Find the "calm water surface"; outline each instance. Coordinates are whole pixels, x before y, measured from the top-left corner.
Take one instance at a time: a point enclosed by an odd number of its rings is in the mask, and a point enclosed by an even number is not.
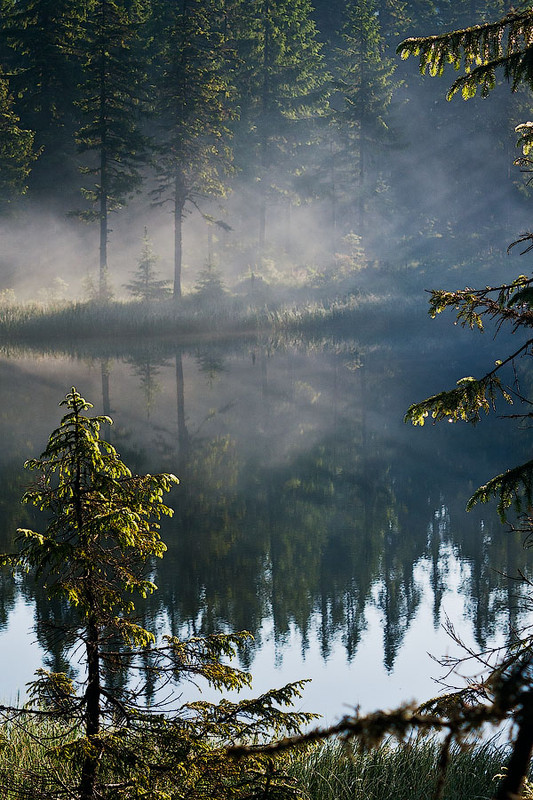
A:
[[[143,610],[146,621],[162,631],[193,633],[247,629],[255,636],[240,662],[254,673],[254,692],[293,680],[311,677],[301,707],[322,713],[330,723],[358,703],[365,709],[434,696],[442,670],[429,656],[459,651],[442,627],[448,617],[468,644],[477,648],[503,641],[528,615],[514,576],[528,565],[522,542],[506,532],[488,506],[466,515],[464,505],[474,487],[526,455],[530,435],[499,419],[484,421],[476,428],[446,425],[415,428],[402,423],[406,406],[492,364],[494,343],[474,344],[469,335],[437,327],[415,343],[403,343],[394,335],[379,343],[351,341],[239,341],[226,344],[199,344],[180,348],[168,342],[90,350],[83,353],[11,351],[0,358],[1,468],[0,529],[6,549],[17,526],[43,524],[18,502],[29,476],[20,468],[26,458],[39,454],[60,417],[59,402],[72,384],[100,411],[115,418],[108,437],[134,471],[173,471],[182,481],[170,500],[176,515],[162,530],[169,552],[156,568],[159,590]],[[49,622],[60,623],[66,613],[37,594],[31,584],[5,576],[0,599],[0,664],[4,696],[12,699],[43,661],[52,669],[66,668],[61,639]]]

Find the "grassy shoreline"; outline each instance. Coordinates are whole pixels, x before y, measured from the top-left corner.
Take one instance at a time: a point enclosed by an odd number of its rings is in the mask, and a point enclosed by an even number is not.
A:
[[[105,304],[90,302],[76,302],[45,306],[33,303],[0,305],[0,343],[67,340],[74,341],[140,337],[177,339],[181,342],[199,339],[230,338],[264,333],[318,335],[335,333],[340,336],[358,334],[387,336],[414,305],[409,299],[389,296],[364,295],[307,303],[257,307],[245,305],[237,300],[203,306],[197,306],[186,299],[177,304],[170,301],[148,304],[132,301],[116,301]],[[421,312],[424,308],[419,298],[416,306]]]
[[[389,740],[369,752],[344,747],[338,742],[332,741],[320,744],[305,752],[289,752],[282,757],[292,782],[291,796],[298,796],[308,800],[432,800],[437,782],[437,765],[439,758],[439,742],[434,739],[421,739],[401,745]],[[47,790],[46,784],[52,776],[68,783],[76,780],[77,768],[70,758],[61,758],[56,748],[65,731],[45,718],[33,718],[23,724],[6,722],[0,725],[0,785],[5,791],[5,800],[19,798],[22,785],[26,793],[35,780],[39,781],[38,793]],[[452,751],[441,800],[489,800],[494,794],[508,755],[507,747],[488,741],[463,750],[456,747]],[[531,785],[526,785],[523,798],[532,798]],[[70,731],[70,738],[76,738],[75,732]]]

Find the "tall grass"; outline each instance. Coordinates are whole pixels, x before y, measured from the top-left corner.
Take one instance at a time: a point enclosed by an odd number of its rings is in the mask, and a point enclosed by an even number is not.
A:
[[[139,302],[113,302],[102,304],[91,302],[64,303],[55,307],[36,304],[15,305],[11,304],[0,306],[0,339],[5,341],[41,339],[69,339],[110,338],[118,336],[155,336],[196,335],[207,332],[225,333],[238,333],[257,329],[262,314],[235,304],[227,303],[202,309],[196,308],[189,303],[176,304],[171,301],[150,304]]]
[[[369,752],[343,749],[340,744],[327,742],[306,753],[293,755],[290,772],[302,795],[310,800],[431,800],[436,786],[439,745],[436,740],[420,740],[400,746],[388,741]],[[45,797],[52,788],[77,784],[79,765],[55,749],[58,740],[76,739],[76,732],[63,729],[45,718],[25,717],[22,724],[13,721],[0,724],[0,796],[6,800],[24,797],[33,798]],[[489,800],[493,795],[508,754],[506,748],[487,742],[466,750],[455,749],[450,760],[442,800]],[[533,798],[532,790],[527,786],[523,798]]]
[[[197,303],[194,296],[175,303],[171,300],[151,303],[132,301],[100,304],[96,302],[78,302],[53,305],[0,303],[0,339],[3,343],[26,341],[49,341],[65,339],[75,341],[121,337],[175,337],[184,338],[204,335],[213,336],[230,335],[269,331],[275,334],[336,335],[342,336],[387,334],[396,329],[401,320],[404,328],[408,301],[399,302],[397,298],[370,296],[349,297],[329,302],[257,307],[248,305],[240,298],[223,297],[220,301]]]
[[[76,734],[45,718],[35,718],[25,715],[0,724],[0,796],[5,800],[18,800],[22,797],[35,798],[46,797],[48,792],[63,784],[73,784],[74,765],[70,759],[58,758],[56,747],[60,741],[64,744]]]
[[[293,775],[303,787],[309,800],[432,800],[436,786],[439,751],[438,741],[421,740],[411,744],[398,746],[388,741],[368,753],[353,750],[347,753],[337,744],[327,743],[296,760],[293,766]],[[487,800],[493,796],[507,756],[506,750],[491,743],[485,743],[464,751],[457,749],[453,752],[447,772],[442,800]]]

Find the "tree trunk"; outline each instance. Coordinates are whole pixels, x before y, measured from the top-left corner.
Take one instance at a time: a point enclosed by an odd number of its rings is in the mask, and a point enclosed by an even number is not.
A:
[[[359,180],[358,219],[358,233],[363,239],[365,228],[365,217],[366,167],[365,117],[368,112],[367,93],[368,93],[367,82],[365,56],[367,45],[363,24],[361,20],[359,33],[360,35],[359,43],[360,61],[359,68],[360,78],[359,78],[363,96],[363,100],[361,104],[359,127],[359,168],[358,166]]]
[[[522,717],[513,745],[513,749],[507,767],[506,772],[494,796],[494,800],[515,800],[520,796],[523,783],[528,774],[533,748],[533,721],[531,717],[531,706],[533,698],[529,692],[524,706]]]
[[[333,142],[330,142],[330,163],[331,185],[331,255],[333,256],[337,249],[337,231],[338,227],[337,210],[337,194],[336,177],[335,148]]]
[[[268,133],[271,123],[270,115],[271,107],[271,87],[270,83],[271,55],[271,45],[270,10],[269,3],[265,2],[263,8],[264,37],[262,73],[262,88],[260,128],[261,177],[260,186],[259,211],[259,257],[263,256],[266,238],[266,212],[269,163],[269,137]]]
[[[108,295],[107,254],[108,221],[107,196],[107,154],[104,144],[102,144],[100,159],[101,186],[100,191],[100,254],[99,277],[99,298],[101,301],[107,299]]]
[[[100,76],[99,123],[101,140],[100,149],[100,206],[99,211],[100,233],[99,294],[100,301],[108,299],[107,252],[108,224],[108,194],[109,190],[108,183],[107,160],[107,90],[106,81],[107,61],[105,48],[101,49],[100,56]],[[106,21],[105,16],[106,4],[102,2],[102,30],[105,30]]]
[[[87,686],[85,694],[85,731],[87,742],[87,750],[84,759],[80,781],[80,800],[93,800],[96,796],[96,788],[100,755],[100,744],[99,740],[100,726],[100,703],[101,697],[100,674],[99,629],[94,619],[90,619],[87,628],[86,654],[87,658]]]
[[[174,300],[180,299],[182,295],[181,279],[182,265],[182,231],[183,213],[185,204],[185,200],[183,183],[181,176],[177,175],[175,179],[174,210],[174,287],[173,294]]]

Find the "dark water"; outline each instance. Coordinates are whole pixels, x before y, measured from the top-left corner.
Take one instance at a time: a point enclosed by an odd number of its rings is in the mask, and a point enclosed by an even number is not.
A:
[[[255,691],[305,677],[313,678],[301,706],[324,713],[330,721],[357,703],[366,709],[435,694],[438,688],[431,680],[443,672],[428,656],[458,651],[441,627],[448,616],[469,645],[479,648],[505,640],[527,615],[515,577],[528,563],[520,538],[506,532],[489,506],[464,513],[465,502],[477,484],[526,457],[531,435],[495,418],[476,427],[444,425],[415,428],[402,423],[407,405],[493,363],[493,343],[439,325],[406,342],[393,332],[377,342],[346,340],[291,341],[245,340],[178,347],[170,342],[120,343],[79,353],[12,350],[0,359],[1,468],[0,530],[7,549],[16,526],[41,524],[18,504],[27,476],[20,467],[25,459],[40,453],[61,415],[57,405],[71,385],[116,421],[108,437],[134,471],[173,471],[182,481],[170,500],[176,515],[162,530],[169,552],[156,568],[159,590],[142,613],[160,631],[203,633],[224,629],[252,631],[255,639],[241,658],[254,674]],[[65,667],[60,636],[45,623],[62,621],[64,610],[39,597],[29,583],[6,576],[0,591],[1,665],[4,694],[12,698],[44,660],[53,670]]]

